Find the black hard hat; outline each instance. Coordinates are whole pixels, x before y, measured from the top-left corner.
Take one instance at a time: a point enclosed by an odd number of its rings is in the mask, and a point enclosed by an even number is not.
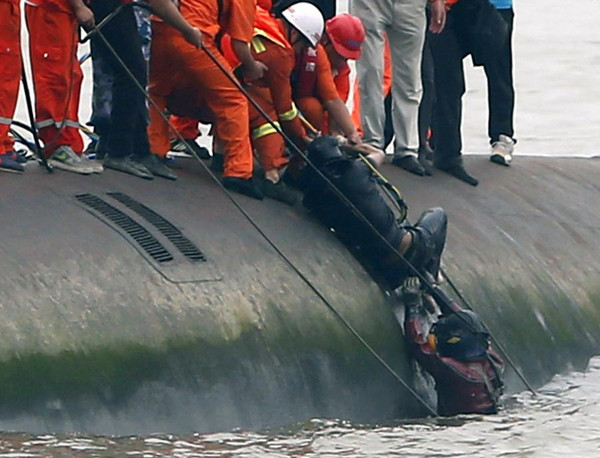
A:
[[[455,358],[461,360],[467,360],[483,356],[486,352],[489,346],[489,334],[480,318],[473,311],[462,310],[442,317],[434,325],[430,331],[436,336],[437,349],[440,355]]]
[[[338,141],[335,137],[329,136],[321,136],[312,141],[308,149],[308,159],[317,167],[321,167],[334,161],[347,159],[347,156],[340,150]]]

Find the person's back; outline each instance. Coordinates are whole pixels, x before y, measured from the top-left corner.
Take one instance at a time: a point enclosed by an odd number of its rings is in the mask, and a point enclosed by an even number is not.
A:
[[[502,379],[503,363],[500,357],[489,347],[487,334],[479,318],[472,312],[462,310],[456,303],[449,300],[441,293],[444,300],[439,304],[444,314],[429,332],[425,312],[422,308],[416,278],[408,278],[402,288],[405,307],[405,335],[411,354],[426,371],[434,378],[438,397],[438,415],[448,416],[464,413],[494,414],[498,409],[498,399],[502,391]]]

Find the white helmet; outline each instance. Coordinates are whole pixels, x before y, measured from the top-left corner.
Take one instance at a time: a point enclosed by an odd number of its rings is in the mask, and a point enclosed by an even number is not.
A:
[[[281,12],[282,16],[315,47],[320,40],[323,32],[324,24],[324,19],[322,14],[316,6],[310,3],[304,2],[300,2],[292,5]]]

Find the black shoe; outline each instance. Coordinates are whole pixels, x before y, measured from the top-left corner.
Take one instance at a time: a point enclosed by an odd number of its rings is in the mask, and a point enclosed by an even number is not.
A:
[[[451,167],[445,168],[437,167],[441,170],[473,186],[477,186],[479,182],[476,178],[472,176],[465,170],[463,165],[459,164]]]
[[[430,145],[429,142],[426,142],[422,145],[420,145],[418,150],[419,156],[423,155],[427,161],[433,161],[434,157],[434,151]]]
[[[222,183],[226,189],[260,200],[263,200],[264,196],[260,190],[255,185],[252,179],[244,179],[236,177],[223,177]]]
[[[224,169],[224,155],[221,153],[214,153],[211,160],[209,168],[213,171],[221,173]]]
[[[142,178],[152,180],[154,175],[142,164],[133,160],[130,156],[124,157],[112,157],[108,155],[104,157],[103,164],[104,168],[116,170]]]
[[[202,159],[210,159],[211,157],[210,153],[208,149],[198,144],[195,139],[176,139],[171,142],[171,151],[178,152],[182,152],[197,156]]]
[[[168,167],[165,164],[161,159],[154,154],[149,154],[139,161],[139,162],[149,170],[153,175],[175,181],[177,178],[177,174]]]
[[[425,175],[429,176],[433,176],[433,171],[431,166],[428,161],[425,153],[419,153],[418,157],[418,161],[423,168],[425,172]]]
[[[275,183],[268,179],[265,179],[263,185],[262,189],[265,196],[282,202],[288,205],[293,206],[297,203],[297,197],[293,191],[281,180]]]
[[[400,157],[395,155],[391,163],[402,168],[412,173],[417,175],[422,176],[426,175],[426,171],[415,156],[411,155],[407,155]]]

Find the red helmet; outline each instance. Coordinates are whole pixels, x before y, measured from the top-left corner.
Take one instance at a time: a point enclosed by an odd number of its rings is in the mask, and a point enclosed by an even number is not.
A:
[[[348,14],[340,14],[326,21],[326,32],[329,37],[336,52],[347,59],[356,59],[360,58],[361,52],[361,46],[365,38],[365,31],[362,22],[358,17]]]

